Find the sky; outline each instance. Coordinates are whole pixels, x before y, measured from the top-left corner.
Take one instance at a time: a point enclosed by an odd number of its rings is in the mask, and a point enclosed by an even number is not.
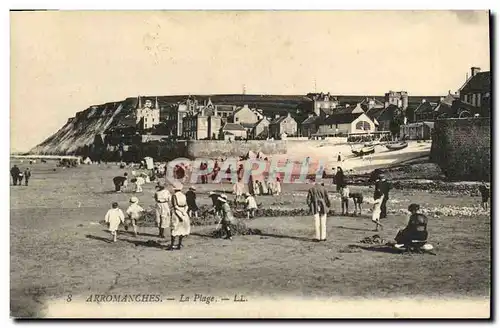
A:
[[[464,83],[471,66],[479,66],[483,71],[490,70],[489,41],[489,17],[486,11],[252,11],[227,12],[205,11],[56,11],[50,12],[11,12],[11,151],[27,151],[54,133],[65,124],[68,118],[92,105],[143,95],[208,94],[242,93],[244,84],[247,94],[305,94],[317,90],[339,95],[381,95],[390,90],[405,90],[411,95],[445,95],[450,89],[453,93]]]

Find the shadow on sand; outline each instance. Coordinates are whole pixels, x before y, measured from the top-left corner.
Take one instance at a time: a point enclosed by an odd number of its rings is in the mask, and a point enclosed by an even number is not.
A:
[[[136,247],[138,246],[155,248],[162,249],[167,249],[168,247],[168,245],[163,245],[156,241],[152,240],[145,241],[137,240],[123,239],[119,239],[120,241],[124,241],[135,245]]]
[[[118,236],[117,241],[120,242],[125,242],[133,244],[136,246],[149,247],[162,249],[166,249],[168,247],[165,245],[163,245],[156,241],[152,240],[145,241],[139,240],[133,240],[125,238],[120,238],[120,236]],[[109,238],[102,237],[91,235],[86,235],[85,237],[90,239],[97,240],[103,242],[109,243],[113,243],[111,239]]]
[[[283,239],[289,239],[303,241],[307,241],[309,242],[313,240],[310,238],[294,236],[283,235],[268,233],[262,233],[258,235],[262,237],[269,237]]]
[[[131,230],[125,231],[127,230],[118,230],[118,237],[121,235],[128,235],[133,236],[134,234],[134,233],[131,227]],[[147,237],[154,237],[158,238],[158,235],[156,234],[146,233],[138,231],[138,237],[144,236]],[[101,231],[108,233],[109,233],[109,230],[105,229],[104,229]]]
[[[91,235],[86,235],[85,237],[87,238],[96,240],[108,243],[112,243],[112,240],[108,237],[109,238],[102,237]]]
[[[374,232],[374,230],[372,229],[367,229],[355,228],[340,226],[334,226],[333,228],[345,229],[348,230],[363,231]]]
[[[363,246],[351,244],[348,248],[365,250],[369,251],[385,253],[396,254],[401,254],[402,252],[389,245],[381,245]]]

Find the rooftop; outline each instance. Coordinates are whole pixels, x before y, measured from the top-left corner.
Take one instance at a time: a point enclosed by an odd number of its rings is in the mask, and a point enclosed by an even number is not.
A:
[[[237,123],[226,123],[223,128],[223,131],[246,131],[246,129],[241,125]]]

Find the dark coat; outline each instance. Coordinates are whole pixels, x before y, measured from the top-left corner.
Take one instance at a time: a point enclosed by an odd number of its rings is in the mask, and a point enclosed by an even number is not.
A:
[[[190,210],[197,211],[198,209],[198,207],[196,203],[196,193],[192,190],[188,190],[185,195],[186,195],[186,202],[189,209]]]
[[[307,203],[310,209],[313,214],[326,214],[328,211],[328,209],[331,205],[328,194],[326,188],[320,185],[316,185],[309,189],[307,197]]]
[[[345,176],[343,172],[344,171],[337,171],[337,172],[334,179],[334,183],[338,186],[343,186],[345,183]]]
[[[392,187],[389,182],[385,179],[377,179],[375,183],[375,190],[374,194],[378,191],[382,193],[384,195],[384,199],[385,201],[389,199],[389,192]],[[374,197],[375,199],[375,194]]]
[[[16,166],[17,167],[12,167],[10,171],[11,175],[11,176],[15,176],[15,177],[19,176],[19,173],[21,173],[20,169]]]

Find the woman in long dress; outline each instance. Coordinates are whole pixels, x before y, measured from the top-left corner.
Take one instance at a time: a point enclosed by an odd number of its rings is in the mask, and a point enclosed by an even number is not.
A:
[[[165,189],[165,185],[163,183],[159,182],[157,186],[157,191],[154,196],[156,203],[156,207],[155,211],[156,215],[156,223],[159,230],[159,238],[165,238],[164,232],[166,227],[167,229],[170,225],[171,217],[171,212],[169,204],[171,200],[171,195],[169,191]]]
[[[173,187],[174,193],[172,196],[172,206],[171,229],[171,250],[178,249],[182,248],[182,241],[184,237],[190,234],[190,219],[188,213],[188,209],[186,196],[182,192],[182,185],[179,183],[175,183]],[[178,242],[177,246],[175,246],[175,237],[178,237]]]

